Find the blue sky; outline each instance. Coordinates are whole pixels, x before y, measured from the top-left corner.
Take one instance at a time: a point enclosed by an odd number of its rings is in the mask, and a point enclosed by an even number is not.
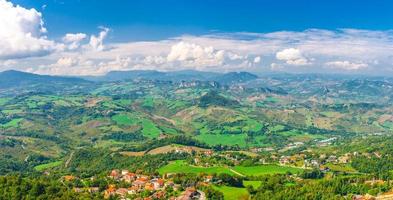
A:
[[[98,26],[108,26],[114,30],[112,40],[160,39],[181,34],[201,34],[212,31],[233,32],[269,32],[285,30],[300,31],[311,28],[327,29],[348,28],[379,30],[391,29],[393,25],[393,2],[386,0],[369,1],[349,0],[332,0],[326,1],[304,0],[207,0],[200,1],[188,0],[103,0],[17,0],[12,1],[23,6],[37,8],[45,15],[45,22],[50,35],[59,37],[67,32],[78,32],[93,33]]]
[[[149,69],[166,71],[184,69],[225,72],[230,71],[247,71],[261,73],[274,71],[300,73],[328,73],[393,75],[393,2],[386,0],[371,1],[337,0],[322,1],[308,0],[287,1],[281,0],[240,1],[228,0],[206,0],[202,1],[180,0],[155,1],[151,0],[110,0],[0,0],[0,71],[14,69],[43,74],[70,75],[101,75],[113,70],[126,70]]]

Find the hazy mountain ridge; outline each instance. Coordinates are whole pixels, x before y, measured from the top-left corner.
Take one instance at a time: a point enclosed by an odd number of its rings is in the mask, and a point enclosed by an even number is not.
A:
[[[30,73],[12,70],[8,70],[10,71],[6,71],[0,72],[0,88],[13,87],[26,86],[30,86],[36,84],[64,84],[85,83],[91,82],[80,78],[72,77],[55,76],[45,75],[41,75]]]
[[[87,80],[94,81],[104,81],[108,82],[113,81],[119,81],[140,79],[151,80],[171,81],[175,82],[186,81],[215,81],[221,84],[230,84],[250,81],[258,78],[258,76],[254,74],[247,72],[230,72],[225,74],[213,72],[208,72],[189,70],[178,71],[168,72],[163,72],[152,70],[133,70],[131,71],[113,71],[109,72],[105,75],[101,76],[89,76],[81,77]]]

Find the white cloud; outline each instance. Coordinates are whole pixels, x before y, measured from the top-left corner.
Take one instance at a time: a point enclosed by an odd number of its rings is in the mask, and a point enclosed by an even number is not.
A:
[[[361,69],[369,67],[368,66],[368,64],[364,63],[356,63],[348,61],[332,61],[330,62],[326,62],[325,65],[333,68],[347,70],[357,70]]]
[[[308,59],[304,57],[299,49],[293,48],[287,48],[289,49],[285,49],[276,53],[276,58],[279,60],[285,61],[287,64],[292,65],[299,65],[297,66],[307,65],[311,64]]]
[[[167,56],[167,61],[170,62],[180,61],[182,64],[198,66],[203,65],[211,66],[220,65],[224,62],[224,56],[225,52],[222,50],[215,50],[212,46],[206,47],[201,46],[196,44],[184,42],[179,42],[171,47],[171,51]]]
[[[261,62],[261,58],[262,57],[259,56],[255,57],[253,62],[256,63],[260,63]]]
[[[93,35],[90,37],[90,41],[89,44],[91,49],[95,51],[100,51],[104,50],[104,46],[105,47],[103,43],[104,39],[107,37],[109,30],[109,28],[104,27],[100,27],[101,31],[98,36]]]
[[[0,0],[0,59],[5,59],[20,58],[32,56],[40,56],[45,55],[59,48],[53,41],[47,39],[43,34],[47,32],[43,21],[41,13],[34,9],[28,9],[15,5],[11,2],[4,0]]]
[[[78,63],[76,59],[68,57],[63,57],[59,59],[55,64],[56,66],[63,67],[69,67],[73,66]]]
[[[87,36],[86,34],[82,33],[68,33],[61,39],[68,45],[68,49],[73,50],[79,48],[80,46],[81,41],[83,41]]]
[[[100,33],[93,35],[87,35],[83,33],[68,33],[59,41],[54,41],[47,38],[41,13],[33,9],[27,9],[13,5],[5,0],[0,0],[0,70],[12,68],[45,74],[70,75],[98,75],[114,70],[152,69],[159,70],[175,70],[190,69],[221,72],[246,70],[255,71],[262,71],[277,70],[291,72],[345,72],[350,73],[355,70],[360,73],[368,73],[373,72],[381,74],[393,73],[393,31],[378,31],[347,29],[337,30],[328,30],[312,29],[298,32],[286,31],[267,33],[217,33],[210,35],[195,36],[189,35],[155,41],[140,41],[116,43],[105,42],[111,29],[100,26]],[[308,68],[290,66],[310,66]]]

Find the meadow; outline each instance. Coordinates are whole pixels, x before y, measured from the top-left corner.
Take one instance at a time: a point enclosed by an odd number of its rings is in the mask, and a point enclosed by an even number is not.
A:
[[[246,188],[241,188],[226,186],[214,186],[213,188],[223,193],[224,197],[225,200],[235,200],[248,199],[249,194]]]
[[[56,161],[48,163],[44,164],[41,164],[34,167],[35,170],[39,171],[43,171],[47,169],[59,166],[64,162],[62,161]]]
[[[232,146],[237,145],[241,147],[245,147],[246,145],[246,141],[244,140],[248,137],[247,136],[246,134],[201,134],[195,137],[197,138],[197,139],[208,144],[213,146],[216,145],[230,145]]]
[[[225,173],[232,175],[234,175],[234,173],[230,171],[230,169],[223,167],[203,167],[191,166],[184,161],[182,160],[179,160],[172,162],[165,166],[159,169],[158,171],[160,174],[171,173],[193,173],[197,174],[199,173],[214,174],[214,173],[218,174]]]
[[[255,189],[259,188],[262,182],[260,181],[243,181],[243,185],[246,186],[244,187],[251,186]]]
[[[242,166],[235,166],[233,169],[238,172],[245,175],[250,176],[257,176],[269,174],[284,174],[288,172],[294,173],[298,173],[302,171],[302,169],[292,167],[282,166],[270,164],[268,165],[262,165],[246,167]]]

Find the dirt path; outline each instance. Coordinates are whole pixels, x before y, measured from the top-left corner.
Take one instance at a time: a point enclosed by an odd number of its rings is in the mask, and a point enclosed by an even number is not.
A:
[[[231,172],[232,172],[242,177],[246,177],[244,175],[236,171],[231,168],[229,168]]]
[[[70,155],[70,156],[65,163],[65,167],[67,168],[73,157],[74,153],[74,151],[72,151]]]

